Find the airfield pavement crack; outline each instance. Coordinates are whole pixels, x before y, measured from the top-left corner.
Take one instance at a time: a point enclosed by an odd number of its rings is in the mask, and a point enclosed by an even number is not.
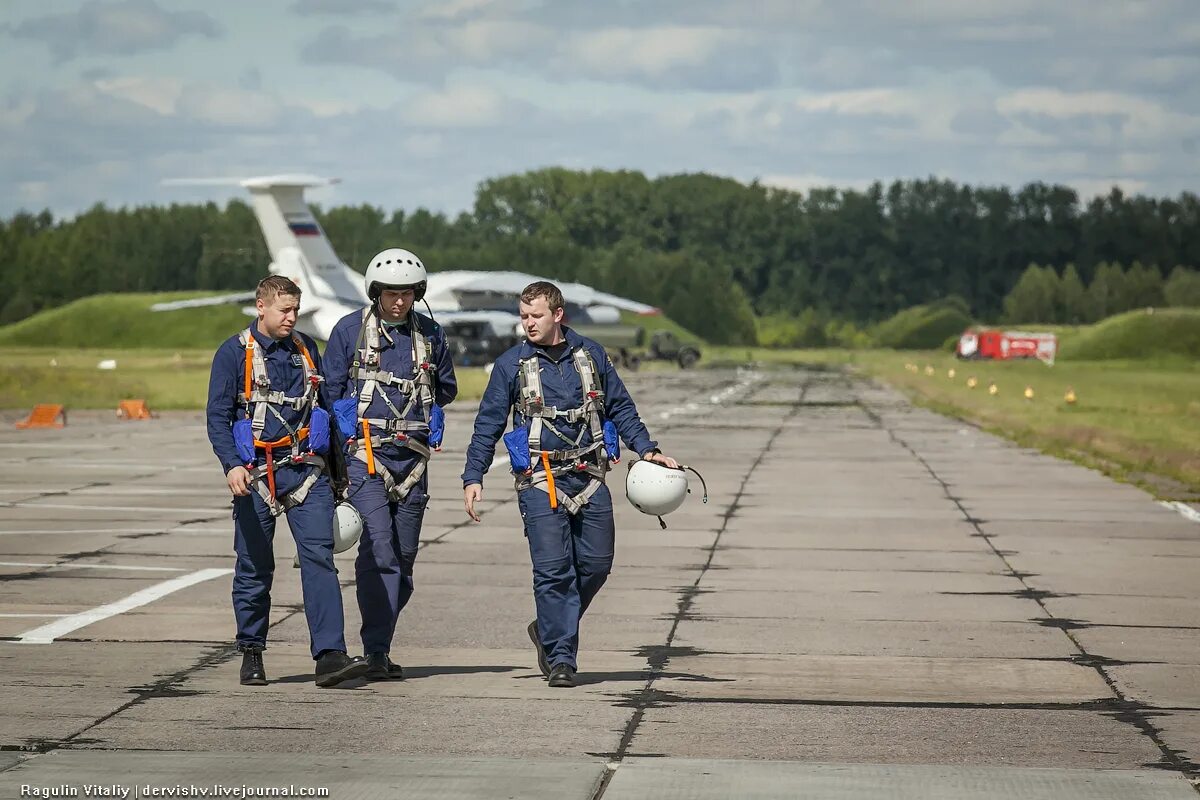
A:
[[[604,773],[591,800],[601,800],[617,769],[626,756],[644,718],[645,711],[658,703],[661,693],[654,689],[654,683],[664,672],[670,661],[673,643],[680,624],[687,616],[696,597],[700,592],[699,586],[710,568],[721,538],[738,507],[742,496],[752,476],[790,420],[803,408],[805,396],[814,377],[810,374],[800,386],[798,399],[791,403],[790,411],[781,418],[756,458],[747,471],[722,519],[722,523],[707,549],[707,557],[693,583],[679,590],[676,611],[665,642],[662,646],[654,646],[647,657],[650,673],[644,685],[629,699],[634,711],[626,725],[615,753],[608,754]]]
[[[956,506],[966,522],[976,531],[974,535],[982,539],[1002,563],[1009,576],[1019,581],[1028,593],[1028,599],[1037,604],[1046,615],[1039,624],[1059,628],[1079,654],[1079,663],[1095,670],[1114,695],[1116,707],[1104,711],[1116,720],[1131,725],[1154,744],[1161,753],[1159,762],[1145,766],[1180,772],[1187,776],[1195,789],[1200,793],[1200,787],[1194,782],[1200,775],[1200,764],[1186,759],[1179,750],[1169,747],[1164,740],[1160,729],[1151,722],[1150,718],[1158,709],[1128,698],[1107,671],[1104,657],[1089,653],[1071,629],[1082,626],[1072,621],[1057,618],[1045,604],[1044,599],[1026,580],[1028,575],[1015,569],[1005,554],[982,528],[979,520],[970,514],[957,496],[952,492],[948,483],[916,449],[885,422],[880,414],[860,399],[859,406],[878,427],[886,432],[891,440],[910,454],[942,488],[946,498]]]

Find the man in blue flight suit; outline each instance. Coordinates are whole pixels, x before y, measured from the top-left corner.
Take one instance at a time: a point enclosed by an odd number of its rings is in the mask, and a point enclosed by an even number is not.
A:
[[[512,414],[513,431],[504,436],[517,486],[519,505],[532,562],[536,618],[528,627],[542,673],[553,687],[574,687],[580,619],[610,574],[614,556],[615,530],[611,496],[603,481],[610,460],[617,459],[617,435],[639,456],[675,468],[679,464],[659,451],[639,416],[635,404],[601,346],[564,326],[564,298],[553,283],[541,281],[528,285],[521,294],[519,309],[526,340],[497,358],[477,416],[462,478],[466,512],[476,523],[480,520],[474,506],[483,498],[482,481],[491,464],[494,450]]]
[[[285,513],[298,549],[304,605],[317,686],[330,687],[365,674],[364,659],[346,655],[342,597],[332,555],[334,503],[322,453],[328,451],[330,419],[322,398],[319,353],[313,340],[293,331],[300,305],[300,287],[285,277],[271,276],[260,281],[256,294],[257,322],[220,345],[213,359],[206,413],[208,437],[226,475],[233,500],[236,558],[232,597],[237,628],[236,643],[243,656],[240,678],[242,685],[265,685],[267,681],[262,655],[266,645],[274,568],[273,540],[277,515]]]
[[[427,273],[419,258],[407,250],[392,248],[375,255],[366,271],[365,282],[371,306],[343,317],[332,331],[326,352],[326,384],[348,457],[348,498],[365,522],[356,560],[357,597],[362,620],[361,636],[368,665],[367,680],[403,679],[402,667],[391,660],[390,651],[399,615],[414,592],[413,572],[428,495],[427,465],[432,449],[440,449],[444,407],[456,398],[457,383],[444,332],[432,319],[413,310],[427,288]]]

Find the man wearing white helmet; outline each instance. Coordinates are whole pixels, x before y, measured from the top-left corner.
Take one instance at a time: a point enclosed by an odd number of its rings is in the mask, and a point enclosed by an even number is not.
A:
[[[365,282],[371,306],[343,317],[332,330],[326,351],[325,379],[348,458],[348,499],[360,513],[364,523],[356,561],[357,598],[362,619],[361,634],[368,665],[366,675],[369,680],[403,679],[402,667],[389,657],[398,617],[414,592],[413,571],[428,494],[426,470],[432,449],[440,449],[444,407],[457,395],[457,383],[444,331],[430,318],[413,309],[426,290],[427,274],[421,259],[407,250],[392,248],[375,255],[366,269]]]
[[[536,649],[539,668],[552,687],[571,687],[575,684],[580,619],[610,574],[614,556],[615,530],[611,497],[604,481],[610,459],[616,461],[618,436],[637,455],[675,469],[677,461],[660,453],[638,414],[636,406],[602,347],[564,325],[564,301],[560,290],[552,283],[541,281],[528,285],[521,294],[519,309],[526,340],[497,358],[477,416],[463,476],[465,511],[478,523],[476,505],[483,497],[482,482],[511,414],[513,431],[503,437],[508,449],[531,559],[537,617],[526,630]]]

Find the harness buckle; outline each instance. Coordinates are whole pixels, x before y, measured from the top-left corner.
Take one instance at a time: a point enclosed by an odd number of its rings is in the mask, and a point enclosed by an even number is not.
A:
[[[587,470],[588,466],[585,462],[581,461],[574,466],[576,471],[582,472]]]
[[[596,399],[599,395],[597,391],[590,391],[587,393],[587,397],[590,401]]]

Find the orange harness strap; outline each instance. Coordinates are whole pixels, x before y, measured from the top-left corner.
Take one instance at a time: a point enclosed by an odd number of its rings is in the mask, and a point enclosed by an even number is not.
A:
[[[245,349],[244,390],[244,396],[248,399],[251,395],[253,367],[253,335],[247,336],[247,343]]]
[[[362,418],[361,422],[363,429],[368,475],[375,475],[376,471],[373,453],[373,448],[371,439],[370,426],[368,420]]]
[[[543,450],[541,453],[541,460],[545,471],[547,487],[551,509],[557,509],[558,504],[554,477],[549,458],[549,452]]]

